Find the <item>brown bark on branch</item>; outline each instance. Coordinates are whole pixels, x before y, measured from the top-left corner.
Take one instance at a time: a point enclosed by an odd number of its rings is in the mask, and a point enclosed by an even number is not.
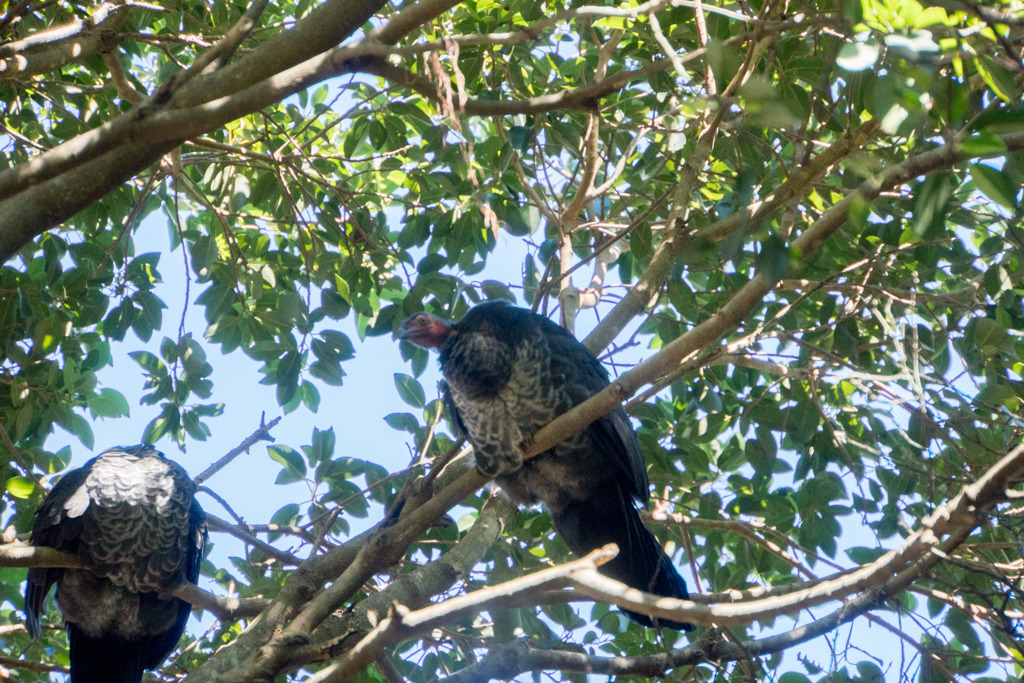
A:
[[[613,557],[617,553],[612,546],[595,551],[580,559],[512,580],[498,586],[486,588],[411,612],[404,608],[399,612],[393,612],[362,640],[360,644],[335,663],[309,680],[316,683],[338,683],[349,680],[377,657],[386,645],[405,639],[417,633],[428,631],[460,617],[481,612],[495,606],[504,606],[516,595],[555,588],[565,584],[572,572],[582,568],[592,569]]]
[[[295,667],[318,661],[329,661],[347,650],[346,645],[366,634],[383,619],[390,604],[397,602],[411,609],[419,609],[430,603],[433,597],[449,589],[459,580],[465,580],[484,555],[504,532],[508,524],[518,511],[518,507],[503,496],[491,496],[484,504],[477,519],[461,540],[450,550],[437,559],[395,579],[384,589],[359,602],[353,609],[340,617],[329,620],[315,632],[316,642],[309,647],[307,652],[299,652],[292,658]]]
[[[29,241],[77,213],[135,175],[187,140],[269,105],[328,78],[355,72],[376,74],[416,90],[435,101],[439,94],[430,82],[387,63],[388,48],[370,42],[337,49],[294,65],[292,59],[297,52],[289,50],[286,55],[267,55],[266,63],[244,69],[260,54],[266,55],[267,46],[280,40],[301,41],[311,20],[321,17],[321,9],[337,4],[329,1],[293,27],[257,47],[243,59],[208,76],[204,74],[187,81],[163,103],[171,84],[161,88],[148,102],[19,166],[0,173],[0,263],[8,259]],[[636,79],[669,66],[668,60],[659,60],[634,71],[618,73],[588,87],[520,101],[468,101],[463,109],[471,115],[515,114],[568,108],[589,109],[602,97]],[[327,26],[342,32],[333,39],[332,46],[350,35],[381,5],[379,0],[362,4],[345,3],[341,26],[336,15]],[[739,44],[755,35],[751,32],[728,39],[724,44]],[[703,55],[704,51],[696,51],[679,58],[685,62]],[[440,0],[435,7],[440,12],[446,3]],[[235,74],[235,79],[225,79],[224,73]],[[308,45],[300,53],[309,54]]]
[[[213,681],[245,681],[268,680],[287,668],[291,653],[310,642],[310,634],[373,575],[393,565],[415,539],[445,513],[486,482],[486,478],[474,471],[455,479],[418,508],[405,510],[397,521],[387,519],[341,546],[304,562],[288,579],[278,596],[253,624],[234,641],[228,650],[213,658],[189,676],[190,683]],[[333,581],[330,589],[322,590],[323,586]]]
[[[201,485],[208,479],[225,467],[234,459],[243,453],[247,452],[253,446],[261,441],[274,442],[274,438],[269,432],[282,420],[280,416],[273,419],[268,423],[264,422],[265,414],[261,419],[261,425],[237,446],[196,476],[193,481],[197,486]]]
[[[51,72],[91,55],[109,50],[116,41],[116,33],[127,17],[131,3],[102,3],[87,20],[76,19],[66,25],[35,33],[25,38],[0,45],[0,79],[24,78]]]
[[[237,525],[207,512],[207,523],[211,531],[217,531],[226,533],[261,551],[286,566],[299,566],[302,562],[301,558],[273,546],[260,540]]]
[[[24,658],[18,659],[7,657],[0,657],[0,667],[26,670],[44,673],[57,672],[55,673],[70,674],[70,668],[65,666],[40,662],[35,662]]]
[[[381,75],[419,91],[434,100],[439,95],[431,83],[387,63],[388,48],[370,40],[349,48],[329,50],[354,32],[381,6],[379,0],[352,2],[331,0],[313,11],[293,27],[258,45],[236,63],[193,77],[193,69],[168,81],[144,104],[21,165],[0,173],[0,263],[8,259],[29,241],[77,213],[135,175],[185,141],[273,103],[327,78],[357,71]],[[467,101],[464,111],[475,116],[572,108],[589,109],[603,96],[620,89],[633,80],[669,66],[668,60],[658,60],[635,71],[616,74],[588,87],[522,101]],[[436,0],[406,9],[376,34],[376,40],[394,42],[416,27],[413,19],[423,21],[454,5],[450,0]],[[251,22],[248,12],[227,37],[196,62],[217,61],[234,48],[241,33]],[[763,26],[759,33],[749,32],[726,40],[724,45],[739,44],[767,31]],[[703,49],[678,58],[683,62],[703,56]],[[772,30],[781,30],[786,24],[772,22]],[[256,2],[249,10],[258,12],[261,4]],[[597,8],[602,16],[611,10]]]
[[[21,543],[0,544],[0,567],[52,567],[79,568],[83,566],[75,554],[47,547],[39,547]]]
[[[191,604],[195,607],[209,611],[215,615],[221,622],[229,622],[257,616],[271,602],[267,598],[236,598],[221,596],[205,590],[194,584],[188,583],[174,591],[172,595]]]
[[[224,622],[258,614],[269,601],[262,599],[249,600],[223,597],[204,590],[190,583],[174,591],[175,596],[204,609],[208,609]],[[57,550],[53,548],[16,543],[0,545],[0,567],[42,567],[83,568],[84,566],[75,554]]]
[[[418,508],[406,511],[393,525],[385,523],[299,568],[289,579],[280,596],[232,646],[230,656],[216,657],[191,675],[190,681],[225,680],[243,681],[268,679],[284,667],[289,649],[308,642],[314,629],[357,590],[374,573],[394,563],[388,559],[401,554],[425,528],[449,509],[486,482],[486,478],[474,470],[461,475]],[[666,373],[682,359],[708,346],[738,326],[775,284],[762,274],[743,287],[716,315],[666,346],[656,355],[625,374],[605,390],[539,430],[528,449],[529,456],[543,452],[615,407],[642,385]],[[868,200],[915,177],[960,161],[964,155],[951,145],[924,153],[888,170],[878,181],[865,183],[818,220],[794,242],[794,253],[805,259],[844,224],[851,202]],[[793,631],[782,640],[757,641],[761,652],[786,647],[821,634],[868,610],[939,560],[934,554],[928,554],[880,588],[869,590],[835,613],[807,627]],[[1011,151],[1024,148],[1024,134],[1016,133],[1001,137]],[[890,560],[892,568],[919,555],[916,547]],[[833,585],[818,591],[833,597],[842,593]],[[958,544],[965,525],[946,542]],[[992,491],[985,489],[971,494],[975,500],[981,499]],[[316,595],[317,589],[334,578],[335,584]],[[845,578],[840,580],[844,589],[851,582]],[[412,615],[401,617],[407,624]],[[737,651],[736,657],[750,655]]]
[[[336,683],[350,678],[380,656],[385,647],[440,626],[460,617],[514,602],[517,596],[525,600],[535,591],[547,591],[568,583],[584,594],[654,616],[719,625],[738,625],[777,617],[860,592],[858,596],[827,617],[784,634],[738,644],[714,642],[715,660],[726,661],[780,651],[814,638],[875,607],[928,572],[947,553],[965,540],[982,519],[980,513],[1005,500],[1006,488],[1024,472],[1024,444],[1008,454],[976,483],[965,487],[961,493],[929,517],[917,531],[900,546],[869,565],[850,574],[789,595],[736,604],[703,606],[687,601],[648,595],[597,573],[596,564],[614,554],[607,547],[575,561],[415,611],[393,603],[388,616],[343,657],[311,679],[317,683]],[[671,667],[705,660],[707,642],[702,640],[685,648],[656,658],[619,658],[619,663],[631,662],[618,673],[660,675]],[[563,660],[554,668],[577,671],[570,662]],[[588,660],[589,667],[608,660]],[[481,672],[472,667],[477,677]],[[550,659],[542,667],[549,667]]]
[[[0,173],[0,209],[0,263],[4,262],[31,240],[90,205],[158,160],[189,137],[206,131],[188,125],[185,119],[197,116],[208,130],[272,102],[256,98],[246,109],[231,109],[239,103],[231,100],[213,112],[231,117],[214,124],[209,111],[184,112],[186,118],[168,123],[160,117],[156,125],[169,125],[167,131],[146,141],[144,131],[138,130],[139,124],[153,121],[148,105],[144,105],[45,153],[28,163]],[[353,34],[382,6],[384,0],[330,0],[316,9],[291,29],[260,45],[237,62],[211,74],[197,76],[172,95],[170,106],[188,108],[239,90],[333,47]],[[287,87],[277,93],[284,96],[306,85]]]

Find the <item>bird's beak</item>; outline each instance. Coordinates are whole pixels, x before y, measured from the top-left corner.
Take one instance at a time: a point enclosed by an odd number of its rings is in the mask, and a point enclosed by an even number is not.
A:
[[[407,325],[407,321],[402,323],[397,331],[395,332],[394,337],[399,340],[409,340],[415,333],[415,331],[410,329]]]

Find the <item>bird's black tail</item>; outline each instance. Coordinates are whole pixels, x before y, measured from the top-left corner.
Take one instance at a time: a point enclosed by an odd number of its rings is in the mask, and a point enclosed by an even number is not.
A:
[[[106,635],[96,638],[88,636],[75,624],[67,623],[70,648],[71,683],[140,683],[144,672],[142,644],[113,635]]]
[[[556,528],[571,550],[580,556],[609,543],[615,543],[620,550],[617,556],[599,568],[600,572],[631,587],[665,597],[684,599],[689,597],[685,581],[655,538],[642,522],[632,501],[613,484],[600,493],[585,501],[579,501],[551,512]],[[645,626],[656,626],[681,630],[693,630],[692,624],[654,618],[627,610],[623,610],[635,621]]]

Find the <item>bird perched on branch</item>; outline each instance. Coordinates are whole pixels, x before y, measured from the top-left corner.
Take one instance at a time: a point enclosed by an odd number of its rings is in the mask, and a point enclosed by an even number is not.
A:
[[[37,511],[31,538],[32,545],[51,547],[77,555],[84,568],[34,568],[29,570],[25,601],[28,631],[34,638],[40,635],[44,599],[53,583],[57,584],[56,600],[62,611],[70,643],[71,683],[139,683],[144,670],[157,669],[177,645],[191,610],[191,605],[169,594],[181,585],[197,579],[207,537],[205,514],[194,497],[196,487],[184,469],[149,445],[113,448],[63,476],[46,496]]]
[[[608,375],[598,360],[566,330],[540,315],[500,300],[475,305],[459,322],[451,324],[427,313],[417,313],[403,322],[397,336],[425,348],[438,349],[444,382],[443,393],[455,429],[473,445],[478,470],[493,477],[521,505],[543,504],[551,514],[557,531],[574,553],[580,556],[614,541],[620,553],[598,570],[632,587],[663,596],[688,599],[686,584],[651,532],[642,523],[636,506],[649,501],[649,486],[644,457],[635,433],[621,406],[548,451],[524,461],[521,447],[539,428],[608,386]],[[638,623],[687,630],[693,626],[626,611]]]

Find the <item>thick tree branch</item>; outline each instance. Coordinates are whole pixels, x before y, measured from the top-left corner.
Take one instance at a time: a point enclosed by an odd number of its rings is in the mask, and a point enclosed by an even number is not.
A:
[[[568,583],[587,595],[655,616],[720,625],[741,624],[770,619],[858,592],[862,594],[828,616],[785,634],[739,644],[714,642],[715,660],[732,660],[780,651],[814,638],[875,607],[929,571],[940,558],[931,548],[948,551],[960,544],[982,520],[977,513],[1005,500],[1006,487],[1024,472],[1024,444],[1007,455],[981,479],[938,510],[903,545],[869,565],[849,575],[788,596],[738,604],[702,606],[689,601],[662,598],[633,589],[598,573],[595,565],[615,554],[608,547],[575,561],[415,611],[393,603],[387,617],[344,656],[312,679],[318,683],[336,683],[347,680],[373,662],[385,647],[463,616],[526,599],[533,592],[549,590]],[[621,673],[660,675],[670,666],[700,662],[708,656],[705,640],[655,659],[620,658],[620,663],[631,662]],[[565,660],[559,666],[574,670]]]
[[[194,584],[189,583],[173,591],[173,595],[201,608],[211,610],[221,621],[231,621],[258,614],[269,601],[264,599],[243,599],[222,597],[202,589]],[[0,545],[0,567],[37,567],[84,568],[77,555],[47,547],[16,543]]]
[[[70,674],[70,668],[62,665],[31,661],[23,658],[17,659],[9,657],[0,657],[0,667],[19,669],[44,673],[48,673],[52,672],[66,674]]]
[[[436,88],[426,80],[389,64],[386,58],[394,49],[370,41],[350,47],[328,50],[352,34],[379,6],[380,0],[369,2],[326,2],[292,28],[257,46],[240,61],[210,74],[202,74],[185,83],[163,104],[171,84],[165,84],[143,105],[42,154],[27,163],[0,173],[0,262],[5,261],[32,239],[77,213],[187,140],[269,105],[325,79],[351,72],[373,73],[410,87],[435,100],[439,97]],[[515,114],[569,108],[590,109],[596,101],[634,80],[669,66],[668,60],[657,60],[634,71],[620,72],[588,87],[520,101],[470,100],[463,109],[471,115]],[[765,29],[728,38],[723,45],[740,44],[755,37],[762,38]],[[700,49],[678,58],[683,62],[703,56]],[[324,44],[322,34],[330,34],[331,42],[318,52],[310,47]],[[390,40],[398,40],[398,28],[384,34]],[[440,11],[445,1],[439,0],[430,7]],[[771,29],[782,30],[786,24],[774,22]],[[281,50],[268,54],[270,44]],[[253,63],[262,54],[264,61]]]
[[[511,678],[525,671],[555,670],[616,675],[664,676],[670,669],[711,660],[720,662],[735,661],[777,653],[818,637],[875,608],[925,574],[940,561],[938,553],[926,552],[920,560],[879,585],[867,590],[835,611],[807,625],[778,635],[735,643],[724,642],[715,638],[714,633],[684,648],[656,655],[606,658],[556,650],[535,650],[525,641],[495,648],[479,664],[468,667],[445,680],[454,682],[486,680],[497,677]],[[950,526],[952,534],[935,548],[947,552],[959,545],[980,522],[975,509],[989,507],[1006,498],[1005,487],[1024,472],[1024,445],[1007,455],[977,483],[966,487],[960,494],[932,516],[933,526]],[[930,529],[926,527],[918,532],[926,534]],[[872,565],[884,562],[884,556]],[[688,620],[693,612],[686,610]]]
[[[0,205],[0,262],[6,261],[23,246],[40,234],[73,216],[159,159],[186,139],[260,108],[309,85],[306,81],[268,89],[262,81],[274,73],[301,61],[288,62],[299,54],[303,59],[333,47],[359,29],[382,4],[383,0],[332,0],[319,7],[289,31],[284,31],[259,46],[237,63],[208,75],[199,76],[185,84],[172,98],[171,105],[186,108],[221,96],[221,92],[234,92],[254,82],[257,93],[278,92],[266,102],[257,96],[248,106],[230,98],[218,105],[194,112],[186,111],[183,118],[170,123],[156,116],[149,116],[151,105],[144,105],[45,153],[28,163],[0,173]],[[167,125],[166,133],[153,135],[147,142],[142,123],[152,124]],[[186,121],[194,116],[205,123],[193,128]],[[256,57],[257,53],[268,57],[261,62]],[[271,45],[281,50],[268,53]]]
[[[406,548],[418,534],[453,505],[487,481],[475,470],[462,475],[421,506],[405,514],[391,526],[378,528],[325,555],[315,568],[301,569],[291,579],[276,604],[277,608],[264,626],[285,623],[304,601],[303,591],[314,587],[307,582],[310,574],[323,572],[330,576],[330,569],[347,567],[336,583],[317,597],[314,605],[260,651],[260,658],[245,657],[234,662],[242,667],[234,680],[243,680],[254,675],[269,675],[280,662],[280,653],[292,643],[306,641],[309,632],[371,575],[374,566],[384,564],[386,559],[371,563],[370,557],[386,558],[391,548]],[[696,350],[709,345],[740,322],[773,286],[762,274],[736,294],[718,314],[668,345],[658,354],[622,376],[609,388],[557,419],[537,433],[529,449],[531,455],[543,452],[614,407],[626,396]],[[946,147],[923,154],[889,170],[878,182],[866,183],[827,213],[794,242],[795,252],[805,259],[842,225],[852,202],[868,199],[911,178],[951,164],[961,157],[954,147]],[[1024,133],[1002,137],[1010,150],[1024,147]],[[830,620],[821,621],[821,628],[853,618],[849,610],[841,610]],[[879,599],[872,593],[861,605],[866,609]],[[806,629],[799,632],[798,637],[816,637],[816,632]],[[928,555],[915,566],[924,567],[932,556]],[[259,629],[253,629],[252,640],[259,643]],[[374,539],[375,550],[367,550],[370,537]],[[244,633],[238,644],[247,642]],[[829,586],[826,590],[835,592],[836,586]],[[209,680],[204,676],[194,680]],[[355,553],[355,561],[348,560]]]
[[[75,554],[61,551],[48,547],[39,547],[21,543],[0,544],[0,567],[54,567],[79,568],[83,566]]]
[[[460,0],[423,0],[405,6],[384,25],[369,32],[368,39],[383,44],[389,45],[394,44],[420,27],[430,22],[444,12],[458,5]]]
[[[698,233],[698,239],[714,241],[725,239],[744,227],[755,225],[800,197],[805,197],[808,189],[823,178],[841,162],[869,142],[876,134],[880,127],[877,119],[871,119],[853,129],[802,166],[794,170],[785,181],[764,199],[754,202],[733,214],[706,227]]]
[[[210,71],[223,67],[238,48],[243,40],[248,37],[256,22],[268,3],[268,0],[254,0],[239,19],[215,45],[201,54],[189,68],[176,74],[162,85],[154,94],[153,101],[158,102],[180,90],[188,82],[205,71]]]
[[[375,659],[386,645],[435,628],[461,616],[478,613],[496,606],[505,606],[517,595],[559,587],[565,584],[572,572],[582,568],[592,569],[613,557],[617,553],[612,546],[595,551],[580,559],[512,580],[498,586],[486,588],[411,612],[406,608],[399,612],[393,612],[348,653],[311,680],[317,683],[338,683],[348,680]]]
[[[389,64],[385,56],[395,50],[375,43],[362,43],[355,46],[336,49],[259,79],[229,81],[233,88],[222,96],[214,97],[219,90],[202,75],[185,84],[165,106],[146,104],[56,147],[15,168],[0,172],[0,261],[4,261],[34,237],[70,217],[151,164],[184,141],[260,109],[323,80],[346,73],[359,72],[376,74],[418,91],[435,101],[439,96],[435,87],[428,81]],[[632,81],[670,65],[667,60],[657,60],[634,71],[620,72],[587,87],[520,101],[471,100],[464,105],[466,113],[474,115],[516,114],[568,108],[588,109],[602,97],[621,88]],[[354,32],[365,18],[349,10],[347,28]],[[750,32],[730,38],[724,44],[739,44],[761,34]],[[200,101],[189,94],[203,83],[208,89]],[[320,8],[289,31],[278,35],[295,33],[324,7]],[[700,49],[679,58],[684,62],[704,55]],[[247,62],[274,39],[245,56]],[[211,78],[232,70],[233,64],[213,74]]]
[[[386,646],[443,624],[464,615],[486,610],[521,596],[558,587],[568,582],[586,595],[654,616],[718,625],[739,625],[757,621],[770,621],[779,616],[844,598],[856,592],[861,594],[828,617],[782,635],[736,645],[724,643],[716,644],[718,659],[729,659],[777,651],[818,636],[870,609],[928,572],[944,555],[964,541],[983,519],[980,513],[1005,500],[1007,488],[1024,473],[1024,444],[1014,449],[984,475],[924,521],[921,528],[897,548],[865,567],[844,576],[788,595],[740,603],[703,606],[687,601],[663,598],[634,589],[597,573],[595,564],[614,555],[606,547],[582,559],[414,611],[395,605],[383,621],[337,662],[313,679],[319,683],[333,683],[346,680],[375,660]],[[701,646],[701,642],[672,654],[675,666],[690,651]]]
[[[136,4],[151,9],[161,9],[155,6],[132,2],[102,3],[87,20],[76,19],[66,25],[35,33],[19,40],[0,45],[0,79],[24,78],[57,70],[73,62],[77,62],[88,56],[108,50],[116,40],[116,33],[127,17],[129,8]]]

